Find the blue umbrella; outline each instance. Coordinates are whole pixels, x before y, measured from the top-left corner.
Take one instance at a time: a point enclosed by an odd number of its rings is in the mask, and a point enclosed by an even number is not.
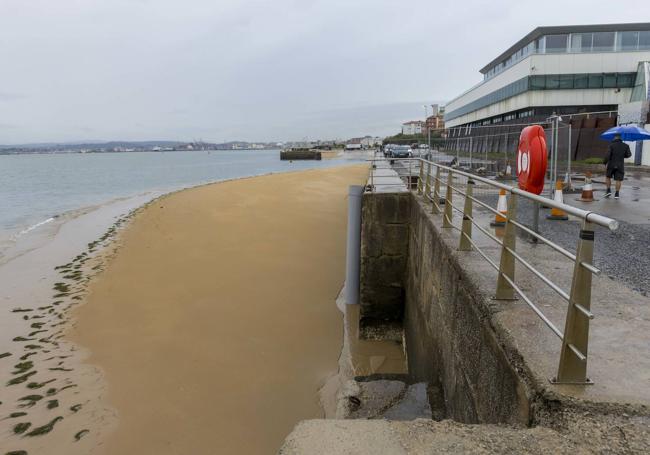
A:
[[[621,126],[613,127],[604,132],[600,136],[600,138],[606,140],[613,140],[615,135],[620,135],[623,141],[633,141],[650,140],[650,133],[646,130],[635,125],[623,125]]]

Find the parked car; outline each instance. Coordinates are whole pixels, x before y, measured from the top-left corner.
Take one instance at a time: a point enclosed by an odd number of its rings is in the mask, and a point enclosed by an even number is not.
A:
[[[412,156],[413,152],[410,146],[407,146],[401,145],[394,147],[391,151],[391,157],[396,158],[408,158]]]

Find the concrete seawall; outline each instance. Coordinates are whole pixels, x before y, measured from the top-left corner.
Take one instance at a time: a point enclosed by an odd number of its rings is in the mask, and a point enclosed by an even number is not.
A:
[[[650,300],[606,276],[598,276],[592,283],[592,297],[597,313],[590,336],[589,370],[594,385],[554,385],[548,381],[558,369],[558,339],[523,301],[493,300],[497,273],[477,251],[459,251],[459,230],[443,227],[441,214],[432,214],[431,202],[404,188],[395,191],[363,194],[359,316],[359,338],[365,343],[389,341],[397,344],[407,353],[408,375],[396,379],[379,375],[354,377],[339,394],[339,403],[347,404],[348,412],[337,420],[311,420],[298,424],[279,452],[284,455],[370,453],[420,454],[441,453],[650,453],[650,393],[647,388],[648,365],[646,336],[650,322]],[[543,245],[534,245],[522,239],[517,241],[517,253],[564,289],[571,285],[573,263]],[[553,323],[560,326],[566,317],[566,302],[544,286],[534,274],[520,267],[515,270],[518,284]],[[405,404],[403,397],[406,389],[427,388],[416,406],[428,408],[429,417],[395,418],[389,410]],[[487,236],[474,231],[473,240],[485,255],[497,261],[502,248]],[[472,218],[487,226],[493,215],[477,207]],[[453,224],[460,224],[457,213]]]
[[[490,321],[490,307],[480,289],[480,281],[468,274],[455,250],[441,238],[440,232],[431,219],[430,208],[415,201],[411,204],[408,256],[406,275],[406,293],[404,326],[410,374],[415,381],[425,381],[438,387],[444,400],[447,416],[462,423],[528,423],[530,405],[526,386],[505,355],[503,343]]]
[[[362,254],[360,296],[362,333],[377,336],[385,331],[386,326],[403,327],[411,380],[429,382],[430,399],[443,401],[435,407],[444,406],[448,418],[467,423],[510,423],[529,424],[530,407],[526,384],[518,375],[505,355],[502,343],[490,322],[490,309],[479,289],[480,283],[465,272],[455,250],[445,243],[434,223],[428,206],[421,204],[409,193],[394,193],[374,194],[366,193],[363,200],[362,223]]]

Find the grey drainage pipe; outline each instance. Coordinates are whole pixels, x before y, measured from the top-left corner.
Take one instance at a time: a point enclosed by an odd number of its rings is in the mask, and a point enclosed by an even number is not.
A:
[[[347,238],[346,265],[345,298],[346,304],[358,304],[359,300],[360,258],[361,224],[361,204],[364,187],[357,185],[349,186],[348,211]]]

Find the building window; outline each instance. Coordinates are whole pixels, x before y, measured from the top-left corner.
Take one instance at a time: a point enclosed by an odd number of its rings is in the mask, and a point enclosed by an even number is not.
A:
[[[645,50],[650,49],[650,31],[641,31],[643,32],[639,32],[639,47],[638,45],[639,50]]]
[[[530,76],[530,89],[533,90],[542,90],[546,88],[545,80],[545,76],[541,75]]]
[[[564,34],[559,35],[549,35],[545,36],[545,53],[559,53],[567,51],[567,43],[568,35]]]
[[[617,86],[617,74],[615,73],[606,73],[604,74],[603,75],[603,88],[616,88]]]
[[[559,88],[562,89],[573,89],[574,87],[574,75],[572,74],[564,74],[559,76]]]
[[[550,74],[546,76],[546,84],[545,88],[551,90],[560,88],[560,75],[556,75]]]
[[[593,38],[593,33],[577,33],[571,35],[571,52],[590,52],[591,50]]]
[[[635,74],[633,73],[618,73],[617,78],[617,87],[619,88],[623,88],[634,87],[635,83]]]
[[[619,39],[618,48],[623,51],[630,50],[635,50],[638,48],[639,36],[639,31],[627,31],[625,32],[619,32],[618,41]]]
[[[588,88],[588,84],[589,78],[588,74],[576,74],[574,78],[573,85],[575,89],[584,89]]]
[[[594,32],[593,35],[593,39],[592,52],[600,52],[613,51],[615,42],[615,32]]]
[[[588,88],[602,88],[603,82],[603,78],[602,74],[589,74],[588,79]]]

